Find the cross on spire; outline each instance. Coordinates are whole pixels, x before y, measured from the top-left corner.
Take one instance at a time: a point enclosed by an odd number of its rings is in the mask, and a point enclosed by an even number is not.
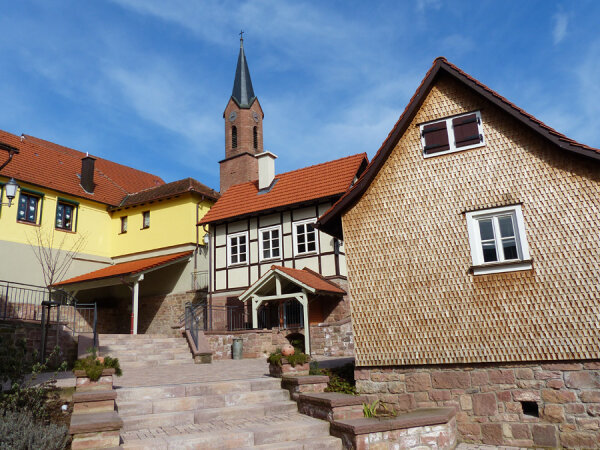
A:
[[[243,36],[244,32],[242,29],[239,34],[240,36],[240,41],[243,42]]]

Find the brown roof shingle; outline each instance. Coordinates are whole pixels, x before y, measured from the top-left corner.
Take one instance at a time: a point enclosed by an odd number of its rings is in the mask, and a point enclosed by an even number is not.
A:
[[[271,269],[280,271],[300,282],[314,289],[318,292],[340,294],[344,295],[346,292],[336,284],[328,280],[321,275],[307,268],[301,270],[287,267],[273,265]]]
[[[76,150],[26,135],[22,137],[0,130],[0,143],[7,144],[18,149],[19,153],[15,154],[12,161],[3,169],[1,175],[5,177],[13,177],[19,181],[51,189],[78,197],[84,198],[111,205],[118,205],[126,194],[165,184],[163,180],[158,176],[122,165],[100,158],[96,158],[94,179],[95,187],[93,194],[88,193],[80,186],[81,160],[86,154]],[[4,158],[5,152],[0,152],[0,158]]]
[[[336,160],[276,175],[274,184],[269,192],[259,193],[257,181],[243,183],[230,187],[203,218],[199,224],[213,223],[273,209],[331,197],[342,194],[350,186],[361,169],[368,161],[365,152]]]
[[[204,196],[210,200],[217,201],[221,194],[192,178],[185,178],[180,180],[154,187],[132,194],[127,195],[118,207],[127,207],[151,201],[162,199],[189,192],[196,193]]]

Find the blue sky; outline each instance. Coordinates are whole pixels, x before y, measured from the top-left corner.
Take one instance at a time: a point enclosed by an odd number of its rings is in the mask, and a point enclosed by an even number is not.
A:
[[[224,127],[222,114],[231,93],[239,46],[239,29],[245,30],[245,48],[254,88],[265,113],[264,147],[278,155],[278,173],[364,151],[372,157],[400,115],[434,58],[441,55],[546,123],[569,136],[591,146],[600,147],[600,2],[502,1],[443,1],[435,0],[365,2],[361,1],[218,1],[166,0],[58,1],[3,1],[0,17],[2,68],[0,72],[0,128],[16,134],[26,133],[160,175],[166,182],[191,176],[218,190],[218,161],[224,157]]]

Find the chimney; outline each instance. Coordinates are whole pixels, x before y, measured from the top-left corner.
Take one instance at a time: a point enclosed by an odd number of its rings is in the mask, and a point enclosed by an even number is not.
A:
[[[266,189],[270,187],[274,179],[275,175],[275,159],[278,157],[269,151],[265,151],[261,153],[254,156],[258,159],[258,184],[259,190]]]
[[[87,152],[86,156],[82,158],[81,179],[81,185],[85,191],[89,193],[93,193],[95,188],[94,179],[94,170],[95,158],[91,157]]]

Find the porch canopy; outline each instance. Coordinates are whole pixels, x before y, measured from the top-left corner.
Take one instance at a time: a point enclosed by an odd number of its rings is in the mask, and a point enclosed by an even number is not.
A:
[[[186,261],[187,262],[192,255],[194,251],[187,251],[166,255],[158,256],[120,263],[116,264],[54,284],[52,287],[56,288],[60,288],[73,293],[74,296],[78,291],[123,284],[127,285],[131,289],[132,295],[131,334],[137,334],[138,324],[138,307],[139,283],[144,280],[144,275],[151,272],[165,267],[174,264]]]
[[[270,270],[240,295],[239,299],[244,302],[251,299],[253,328],[258,328],[258,310],[261,304],[267,301],[295,299],[302,305],[304,322],[305,342],[306,353],[310,355],[310,339],[309,328],[308,295],[321,295],[342,296],[347,293],[336,284],[328,280],[319,274],[307,268],[297,269],[273,265]]]

